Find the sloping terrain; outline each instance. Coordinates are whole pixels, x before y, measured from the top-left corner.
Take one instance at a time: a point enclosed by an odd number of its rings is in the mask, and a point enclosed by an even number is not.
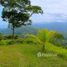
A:
[[[13,45],[1,45],[0,48],[0,67],[67,67],[67,60],[65,59],[65,55],[67,58],[67,50],[60,47],[57,47],[49,43],[46,43],[46,47],[47,53],[46,54],[50,52],[58,55],[59,56],[54,56],[46,57],[48,56],[44,57],[45,56],[41,57],[38,57],[37,54],[40,50],[42,45],[37,44],[39,45],[37,45],[33,44],[35,45],[29,44],[19,44],[15,45],[17,44]]]

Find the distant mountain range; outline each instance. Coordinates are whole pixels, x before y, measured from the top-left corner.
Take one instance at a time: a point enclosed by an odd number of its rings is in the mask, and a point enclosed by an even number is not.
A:
[[[67,23],[65,21],[64,23],[58,22],[52,22],[54,23],[50,22],[52,23],[44,23],[36,24],[38,23],[34,24],[33,23],[33,27],[40,29],[43,28],[50,30],[55,30],[59,32],[65,36],[66,38],[67,36]]]
[[[34,28],[30,26],[22,26],[24,27],[17,28],[15,29],[15,33],[18,34],[28,34],[26,33],[31,34],[36,34],[37,32],[38,31]],[[9,28],[2,28],[0,29],[0,33],[1,33],[5,35],[11,34],[12,32],[13,31]]]
[[[63,22],[65,23],[56,22],[52,23],[53,22],[49,23],[44,23],[46,22],[42,23],[33,23],[31,24],[33,25],[29,26],[24,27],[24,26],[20,28],[17,28],[16,30],[17,35],[18,34],[25,33],[23,34],[27,33],[31,33],[36,34],[37,33],[37,29],[44,29],[42,28],[50,30],[55,30],[59,32],[65,36],[67,39],[67,23]],[[10,34],[12,32],[11,29],[7,28],[3,28],[5,29],[0,29],[0,32],[4,34]]]

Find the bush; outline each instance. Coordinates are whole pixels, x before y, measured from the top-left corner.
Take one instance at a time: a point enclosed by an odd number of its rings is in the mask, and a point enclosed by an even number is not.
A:
[[[15,40],[11,40],[9,41],[8,41],[7,45],[11,45],[16,44],[16,41]]]
[[[16,40],[16,43],[22,44],[24,41],[24,39],[20,38]]]
[[[31,44],[39,44],[39,42],[34,38],[26,38],[25,40],[24,38],[24,43]]]
[[[4,39],[3,35],[0,33],[0,40]]]
[[[12,39],[12,35],[6,35],[8,36],[4,36],[4,39]],[[18,39],[18,35],[15,35],[14,39]]]
[[[16,39],[12,40],[9,40],[7,44],[9,45],[18,44],[22,44],[23,43],[23,39]]]
[[[62,54],[57,54],[57,56],[61,58],[65,58],[66,57]]]
[[[6,45],[7,43],[3,40],[1,40],[0,43],[0,45]]]
[[[49,42],[57,46],[61,46],[62,44],[63,39],[64,41],[64,36],[63,35],[59,33],[54,31],[50,31],[49,34]]]
[[[24,38],[24,42],[28,44],[40,44],[41,41],[40,40],[38,37],[32,34],[27,34],[25,37],[27,38]]]

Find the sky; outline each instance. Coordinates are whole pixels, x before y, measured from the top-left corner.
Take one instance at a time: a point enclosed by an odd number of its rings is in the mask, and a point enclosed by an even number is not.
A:
[[[38,15],[36,14],[32,16],[32,22],[35,23],[45,23],[58,22],[62,22],[60,23],[65,22],[67,22],[67,0],[31,0],[32,5],[36,5],[41,7],[43,11],[43,12],[42,16],[41,14]],[[3,22],[1,17],[2,7],[1,5],[0,8],[0,27],[3,27],[4,24],[4,27],[7,26],[7,23]]]
[[[31,0],[33,5],[37,5],[41,6],[41,7],[43,10],[44,14],[39,16],[40,15],[34,15],[33,17],[33,21],[36,22],[67,22],[67,0],[34,0],[36,1],[32,0]],[[36,19],[36,20],[35,21],[35,19]]]

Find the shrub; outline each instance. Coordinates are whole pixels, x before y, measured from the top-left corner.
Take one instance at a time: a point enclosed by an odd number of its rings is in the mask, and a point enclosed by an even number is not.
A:
[[[9,41],[8,41],[7,45],[11,45],[16,44],[16,41],[15,40],[11,40]]]
[[[39,30],[37,36],[42,42],[45,42],[49,40],[48,33],[50,32],[46,29],[41,29],[43,30]]]
[[[61,58],[65,58],[66,57],[62,54],[57,54],[57,56]]]
[[[24,38],[24,42],[28,44],[40,44],[41,43],[40,39],[36,36],[32,34],[27,34],[25,37],[27,38]]]
[[[12,35],[7,35],[3,37],[5,38],[3,39],[12,39]],[[14,39],[18,39],[18,35],[15,35]]]
[[[22,44],[24,41],[24,39],[22,38],[18,38],[20,39],[16,39],[16,43]]]
[[[0,45],[6,45],[7,43],[3,40],[1,40],[0,43]]]
[[[55,31],[50,31],[49,34],[49,42],[57,46],[61,46],[62,44],[62,42],[64,39],[63,35]]]
[[[7,44],[9,45],[18,44],[22,44],[23,43],[23,39],[16,39],[12,40],[9,40]]]
[[[0,40],[4,39],[3,35],[0,33]]]
[[[38,43],[37,39],[30,37],[25,39],[24,38],[24,42],[28,44],[39,44],[39,41]]]

